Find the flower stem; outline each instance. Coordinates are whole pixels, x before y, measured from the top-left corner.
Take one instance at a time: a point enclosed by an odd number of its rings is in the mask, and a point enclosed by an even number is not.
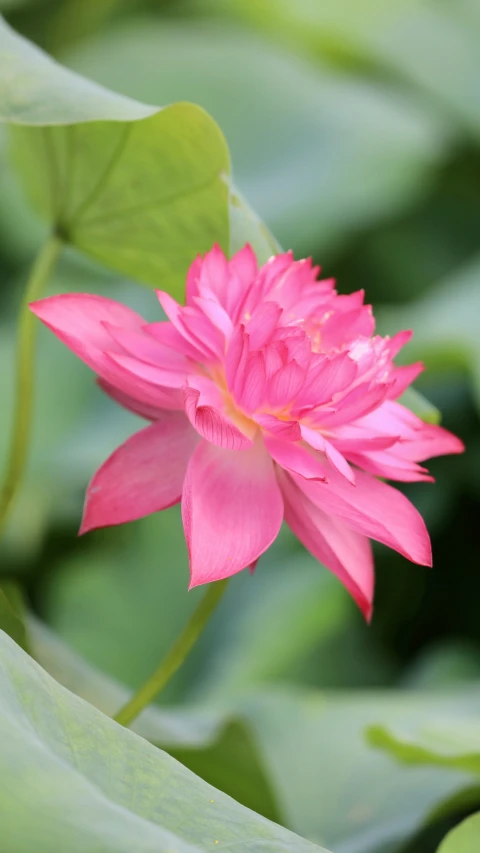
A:
[[[17,336],[16,386],[13,421],[9,451],[3,483],[0,489],[0,534],[3,530],[9,512],[20,483],[27,459],[33,404],[34,370],[34,354],[36,330],[39,323],[28,307],[29,303],[39,297],[56,263],[63,243],[58,236],[51,234],[43,245],[33,263],[24,294],[20,311]]]
[[[228,579],[208,584],[206,593],[197,606],[182,632],[160,664],[154,672],[133,696],[120,710],[113,718],[120,724],[127,727],[140,713],[161,691],[180,667],[202,633],[212,615],[219,603],[227,587]]]

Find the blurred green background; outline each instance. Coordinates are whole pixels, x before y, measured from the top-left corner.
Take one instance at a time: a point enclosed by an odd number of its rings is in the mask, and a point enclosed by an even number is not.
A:
[[[208,748],[170,747],[192,769],[252,807],[339,853],[432,852],[449,824],[480,801],[476,789],[422,830],[438,799],[468,784],[462,777],[403,775],[396,789],[393,764],[363,747],[354,759],[349,737],[358,702],[360,721],[375,723],[419,691],[442,689],[453,696],[480,676],[480,421],[480,4],[474,0],[149,0],[0,0],[0,9],[12,25],[75,70],[115,90],[154,105],[186,100],[204,105],[223,129],[231,150],[235,182],[284,247],[315,258],[343,292],[364,287],[384,334],[411,327],[416,335],[405,356],[410,362],[421,357],[428,368],[416,385],[442,412],[442,423],[466,441],[466,455],[432,462],[436,484],[415,484],[405,490],[424,515],[433,539],[434,570],[419,568],[381,546],[376,549],[377,583],[373,624],[367,627],[343,588],[285,532],[251,577],[246,573],[232,581],[226,599],[194,654],[169,686],[161,701],[189,708],[207,700],[229,710],[238,702],[235,718]],[[187,593],[188,567],[178,507],[127,527],[76,538],[86,484],[96,468],[141,422],[102,396],[88,370],[44,330],[40,331],[34,437],[29,469],[0,550],[2,578],[20,582],[31,610],[86,661],[128,687],[138,687],[176,636],[202,591]],[[2,137],[0,141],[0,458],[4,461],[12,407],[15,321],[27,269],[44,230],[22,197]],[[49,291],[86,290],[115,296],[153,318],[156,302],[149,291],[107,272],[67,250]],[[355,770],[357,782],[368,785],[382,805],[345,813]],[[311,765],[301,736],[314,722],[313,705],[325,701]],[[289,758],[299,801],[277,781],[288,773]],[[288,746],[281,722],[299,732],[300,739]],[[255,711],[241,698],[251,695]]]

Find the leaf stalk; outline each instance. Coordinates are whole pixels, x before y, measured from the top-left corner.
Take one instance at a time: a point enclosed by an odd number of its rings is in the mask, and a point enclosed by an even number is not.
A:
[[[114,718],[120,725],[127,726],[139,715],[142,710],[150,704],[167,684],[180,667],[202,633],[225,593],[229,578],[208,584],[206,592],[193,613],[182,632],[161,662],[159,666],[125,705],[119,711]]]
[[[0,492],[0,536],[3,531],[12,505],[20,484],[27,462],[32,420],[34,397],[34,364],[36,333],[38,321],[29,309],[29,303],[39,298],[56,264],[63,244],[57,233],[51,233],[39,251],[32,265],[22,300],[18,323],[14,412],[6,468]]]

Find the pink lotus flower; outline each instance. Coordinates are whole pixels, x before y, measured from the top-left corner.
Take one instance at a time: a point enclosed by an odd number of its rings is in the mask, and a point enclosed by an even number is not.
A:
[[[372,609],[374,573],[370,538],[384,543],[418,564],[431,565],[430,539],[421,516],[404,495],[376,477],[405,481],[432,480],[420,462],[433,456],[463,451],[462,442],[443,428],[426,424],[396,400],[423,369],[421,364],[395,367],[394,357],[412,335],[407,330],[391,338],[374,335],[374,319],[361,291],[345,296],[336,294],[331,280],[316,280],[319,270],[308,260],[294,261],[291,252],[274,257],[260,269],[249,245],[228,261],[217,245],[203,258],[197,257],[187,275],[185,308],[163,291],[157,295],[169,321],[148,323],[134,311],[110,299],[86,294],[68,294],[35,302],[31,310],[99,376],[99,384],[114,400],[152,422],[121,445],[96,473],[88,489],[81,531],[128,522],[180,502],[191,565],[191,586],[225,578],[253,565],[273,542],[284,520],[313,555],[340,578],[368,619]]]

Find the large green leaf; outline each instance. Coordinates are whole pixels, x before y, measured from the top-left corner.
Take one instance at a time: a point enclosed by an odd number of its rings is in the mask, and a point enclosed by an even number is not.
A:
[[[0,249],[2,256],[17,265],[27,261],[31,258],[46,235],[47,227],[38,217],[32,209],[12,167],[11,161],[8,129],[2,125],[0,129]]]
[[[171,853],[194,853],[232,847],[246,853],[314,853],[318,848],[243,807],[201,780],[165,753],[116,723],[56,683],[4,633],[0,631],[0,767],[2,782],[0,801],[2,848],[7,853],[52,853],[52,849],[80,853]]]
[[[183,103],[160,109],[117,95],[61,67],[0,20],[0,120],[13,126],[13,153],[35,206],[69,242],[107,265],[141,280],[182,292],[186,270],[197,252],[207,251],[216,240],[227,250],[228,246],[229,152],[218,126],[200,107]]]
[[[266,782],[248,792],[256,809],[265,808],[264,792],[266,783],[272,792],[275,808],[289,827],[317,843],[326,844],[337,853],[373,853],[406,840],[426,822],[440,801],[462,791],[472,777],[456,770],[423,767],[415,769],[393,763],[390,757],[370,747],[365,738],[365,728],[379,720],[387,724],[422,724],[428,721],[434,708],[437,712],[462,714],[478,705],[478,690],[463,690],[456,696],[435,692],[422,694],[389,691],[331,693],[301,690],[264,689],[260,692],[222,701],[217,699],[214,710],[203,705],[177,708],[151,707],[135,723],[135,729],[156,743],[172,751],[207,778],[216,778],[225,790],[241,796],[242,780],[252,778],[244,753],[233,750],[231,740],[224,736],[226,724],[242,725],[258,752]],[[126,691],[90,668],[71,652],[43,626],[33,623],[30,628],[35,654],[42,664],[60,681],[109,712],[126,699]]]
[[[438,853],[477,853],[480,848],[480,812],[464,820],[461,824],[453,829],[446,837],[438,849]]]
[[[293,55],[237,27],[193,22],[160,22],[152,18],[135,25],[133,21],[85,44],[67,60],[76,68],[104,84],[150,102],[164,103],[176,100],[193,100],[206,108],[221,125],[231,148],[236,182],[285,247],[293,247],[297,253],[318,251],[343,238],[350,228],[363,225],[406,204],[428,187],[431,170],[444,155],[446,138],[441,125],[397,94],[384,91],[376,80],[375,85],[345,77]]]

